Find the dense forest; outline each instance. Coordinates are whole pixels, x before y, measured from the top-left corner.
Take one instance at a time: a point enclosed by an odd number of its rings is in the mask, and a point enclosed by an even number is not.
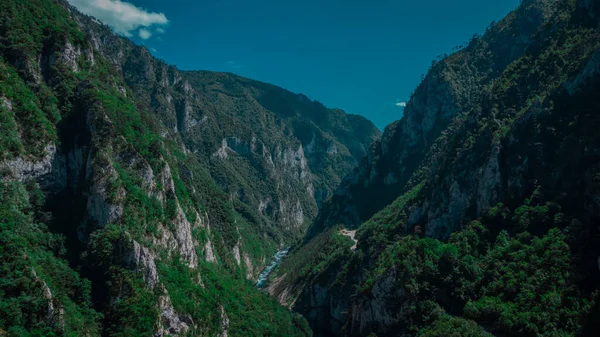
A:
[[[407,104],[403,118],[387,127],[380,141],[375,143],[370,154],[344,179],[334,196],[324,204],[305,239],[299,242],[273,277],[269,292],[284,304],[305,315],[318,336],[598,336],[599,246],[600,141],[598,134],[600,101],[598,3],[593,1],[528,1],[455,53],[435,62]]]

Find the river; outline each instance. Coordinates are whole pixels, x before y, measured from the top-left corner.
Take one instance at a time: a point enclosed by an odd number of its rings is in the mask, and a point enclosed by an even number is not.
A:
[[[271,273],[281,262],[286,255],[287,255],[289,251],[289,247],[283,249],[279,251],[274,255],[273,259],[269,265],[261,271],[258,277],[258,280],[255,286],[260,289],[264,287],[268,284],[268,280]]]

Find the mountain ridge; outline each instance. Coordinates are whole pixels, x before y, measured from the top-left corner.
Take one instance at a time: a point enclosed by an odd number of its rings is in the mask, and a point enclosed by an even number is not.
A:
[[[477,101],[481,88],[498,76],[500,71],[520,55],[528,44],[531,37],[552,15],[552,1],[526,1],[519,9],[510,13],[502,20],[489,28],[482,38],[473,38],[464,49],[457,52],[438,62],[434,61],[427,75],[418,87],[405,109],[403,118],[387,126],[380,142],[375,145],[366,162],[362,164],[356,176],[349,175],[328,207],[332,208],[331,212],[341,211],[344,215],[340,220],[347,225],[352,226],[366,220],[385,205],[392,201],[402,190],[414,171],[421,161],[423,155],[460,110],[469,110],[471,103]],[[346,189],[357,189],[356,194],[363,197],[358,201],[350,201],[350,205],[345,205]],[[386,193],[376,192],[377,198],[368,193],[379,188],[360,188],[365,180],[370,185],[376,185]],[[366,208],[374,201],[379,203],[371,209],[358,210],[356,215],[347,208],[355,206]],[[327,208],[316,221],[316,227],[327,223]],[[508,36],[517,43],[502,44]],[[390,167],[395,167],[388,172],[380,172]],[[378,168],[373,163],[387,168]]]
[[[187,81],[202,86],[210,97],[204,96],[198,98],[202,101],[195,110],[212,110],[222,114],[233,115],[238,114],[242,112],[224,111],[226,109],[237,110],[226,96],[221,102],[223,96],[231,95],[235,101],[236,95],[246,95],[251,100],[258,100],[254,104],[245,106],[246,110],[256,109],[266,104],[267,110],[275,111],[280,117],[297,117],[298,112],[292,109],[301,109],[304,116],[311,112],[315,118],[319,118],[315,113],[325,116],[331,116],[335,109],[327,109],[319,103],[309,100],[304,95],[292,93],[286,90],[266,83],[243,78],[236,75],[232,77],[223,73],[200,71],[181,72]],[[128,83],[132,88],[137,88],[140,96],[147,95],[147,93],[164,90],[152,83],[144,83],[148,78],[135,78],[135,70],[141,68],[149,72],[147,77],[156,77],[155,82],[169,83],[168,74],[178,70],[165,68],[165,64],[150,62],[151,55],[148,50],[143,47],[135,47],[130,43],[125,43],[129,46],[122,48],[117,48],[113,51],[107,50],[107,54],[112,55],[113,63],[122,68]],[[181,110],[189,109],[188,104],[194,99],[184,98],[185,102],[179,103],[180,107],[172,106],[167,102],[172,95],[168,93],[167,95],[155,95],[154,101],[146,103],[152,108],[162,111],[178,110],[174,113],[162,117],[165,123],[175,128],[181,125],[172,117],[175,115],[183,121],[189,118],[189,113]],[[110,39],[114,36],[108,27],[104,26],[102,30],[88,31],[96,48],[107,49],[124,42],[114,42]],[[345,163],[330,163],[326,165],[338,165],[343,166],[333,170],[346,171],[366,153],[365,145],[355,144],[341,144],[337,142],[336,146],[350,146],[352,158],[344,159]],[[327,199],[343,175],[338,176],[329,174],[325,168],[318,173],[324,175],[329,175],[326,180],[332,182],[325,184],[322,189],[315,187],[317,194],[322,196],[317,198],[319,203],[323,200]],[[358,120],[358,126],[367,130],[363,142],[369,144],[378,137],[379,132],[372,124],[365,127],[366,119],[358,117],[351,117],[354,121]],[[305,148],[312,142],[310,135],[300,134],[300,141]],[[310,128],[311,126],[303,125],[301,120],[293,122],[300,125],[287,126],[293,128]],[[327,137],[317,132],[317,141],[328,143]],[[209,114],[192,119],[192,125],[202,121]],[[130,53],[138,54],[143,57],[127,61]],[[205,149],[215,148],[215,144],[204,143],[200,148]],[[262,134],[266,137],[270,137],[278,132],[272,128],[270,134]],[[214,122],[210,129],[218,129],[223,127]],[[351,123],[347,122],[340,131],[351,128]],[[233,136],[231,133],[217,136],[222,139]],[[327,156],[320,156],[318,161],[328,161]],[[104,39],[109,40],[108,47],[104,47],[102,42]],[[256,121],[245,119],[246,124],[253,125]],[[128,67],[134,67],[134,74],[129,74]],[[341,134],[341,139],[348,138],[346,134]],[[289,104],[298,99],[298,105]],[[183,87],[183,91],[189,91],[190,87]],[[155,68],[156,75],[151,74],[151,70]],[[213,83],[208,83],[208,78],[212,78]],[[212,84],[221,88],[210,88]],[[330,134],[336,130],[325,130]],[[256,122],[264,125],[265,120]],[[251,139],[245,139],[247,146]],[[247,84],[251,86],[247,89],[243,86]],[[314,212],[314,207],[306,206]],[[82,27],[90,27],[95,27],[88,24]],[[184,138],[186,133],[191,130],[184,130]],[[246,129],[245,133],[253,133]],[[287,116],[291,113],[297,116]],[[234,85],[228,89],[227,85]],[[340,120],[348,117],[344,115]],[[245,137],[252,138],[252,134]],[[81,21],[85,18],[77,18]],[[134,62],[129,66],[128,62]],[[249,89],[250,93],[244,91]],[[294,132],[289,130],[283,132]],[[188,145],[193,149],[193,145]],[[174,78],[171,82],[175,82]]]
[[[180,336],[191,335],[311,335],[305,321],[255,289],[252,282],[275,251],[300,236],[339,178],[356,165],[356,158],[380,132],[367,120],[348,116],[311,101],[299,102],[297,94],[227,74],[181,72],[152,57],[147,50],[113,33],[109,28],[77,12],[63,0],[10,0],[0,3],[0,192],[1,270],[0,332],[13,336],[40,335]],[[194,83],[217,88],[213,91],[197,87]],[[356,138],[355,128],[368,131]],[[258,101],[273,105],[269,110]]]
[[[513,335],[517,336],[576,335],[599,331],[594,319],[598,313],[597,288],[597,194],[598,141],[593,131],[598,126],[597,111],[598,28],[597,11],[594,1],[523,1],[521,6],[464,49],[434,64],[409,102],[404,118],[388,127],[367,158],[341,184],[333,198],[324,205],[304,240],[294,247],[273,278],[269,292],[282,303],[305,315],[318,336],[443,336],[455,333],[465,336]],[[356,243],[345,236],[346,228],[356,229]],[[556,302],[546,302],[552,295]]]

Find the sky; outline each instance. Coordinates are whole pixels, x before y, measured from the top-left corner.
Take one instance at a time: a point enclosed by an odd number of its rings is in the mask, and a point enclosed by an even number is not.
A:
[[[470,0],[176,0],[69,0],[75,7],[109,25],[118,33],[148,47],[155,56],[184,70],[207,70],[231,72],[243,76],[281,86],[291,91],[304,94],[332,108],[340,108],[349,113],[360,114],[370,119],[381,129],[402,116],[404,105],[437,55],[451,52],[453,47],[461,44],[477,33],[483,33],[490,22],[499,20],[518,5],[519,0],[498,0],[492,1]]]

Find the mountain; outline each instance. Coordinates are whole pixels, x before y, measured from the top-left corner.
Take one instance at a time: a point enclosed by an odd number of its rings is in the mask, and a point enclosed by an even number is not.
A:
[[[403,118],[388,126],[362,163],[344,179],[332,198],[325,202],[304,240],[297,244],[272,280],[269,293],[307,318],[318,336],[553,336],[598,335],[600,273],[598,267],[600,249],[598,221],[600,186],[599,110],[600,68],[600,8],[595,0],[524,0],[517,9],[457,52],[435,62],[408,102]]]
[[[324,202],[380,136],[379,130],[369,121],[277,87],[230,74],[196,71],[181,71],[151,56],[147,49],[117,35],[96,20],[79,13],[62,0],[7,0],[0,2],[0,316],[0,335],[15,336],[173,336],[202,335],[304,336],[312,334],[304,320],[254,288],[253,281],[275,252],[300,238]]]
[[[241,202],[255,221],[273,227],[267,234],[276,238],[277,243],[302,235],[323,201],[329,198],[343,177],[353,169],[366,154],[370,145],[382,135],[371,122],[360,116],[347,114],[340,110],[327,108],[301,94],[294,94],[279,87],[229,74],[199,71],[183,72],[151,56],[148,50],[114,34],[109,27],[97,24],[94,19],[75,12],[73,16],[96,50],[101,51],[123,76],[127,87],[144,110],[152,112],[169,129],[180,137],[186,149],[194,154],[221,188],[234,200]]]

